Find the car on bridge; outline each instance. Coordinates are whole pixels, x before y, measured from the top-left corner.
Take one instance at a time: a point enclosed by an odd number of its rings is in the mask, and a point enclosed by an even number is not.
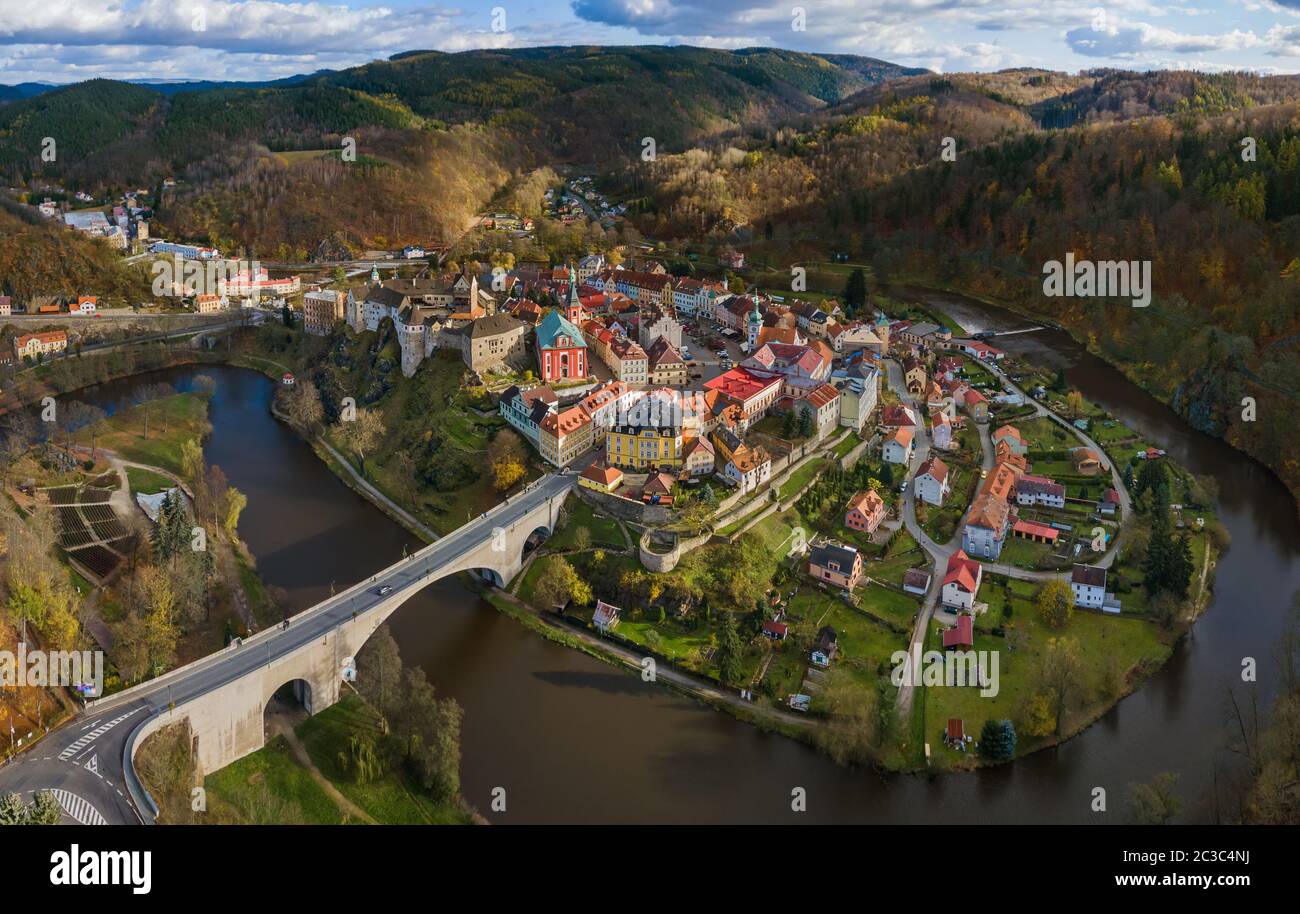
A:
[[[377,595],[383,596],[389,594],[394,588],[390,585],[384,585],[377,589]]]

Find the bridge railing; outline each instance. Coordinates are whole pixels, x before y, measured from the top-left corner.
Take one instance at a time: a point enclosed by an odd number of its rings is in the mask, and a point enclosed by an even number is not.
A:
[[[364,579],[342,591],[288,618],[290,626],[296,625],[345,602],[363,592],[380,580],[404,568],[424,555],[438,548],[445,548],[455,537],[476,524],[485,522],[521,496],[545,487],[556,477],[552,473],[531,483],[524,491],[496,505],[483,515],[470,521],[446,536],[389,565],[368,579]],[[221,662],[228,647],[118,692],[86,703],[86,709],[116,705],[124,701],[145,695],[164,685]],[[258,644],[282,632],[281,627],[272,625],[239,641],[240,648]]]

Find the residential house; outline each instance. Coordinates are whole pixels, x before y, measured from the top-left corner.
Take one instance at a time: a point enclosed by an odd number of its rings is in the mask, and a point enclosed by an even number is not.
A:
[[[905,386],[909,393],[919,397],[925,392],[927,379],[925,367],[918,359],[910,358],[904,361],[903,365]]]
[[[1023,475],[1016,481],[1016,503],[1023,506],[1038,505],[1060,509],[1065,507],[1065,487],[1049,478],[1035,475]]]
[[[714,446],[705,435],[697,435],[688,440],[684,447],[683,454],[683,470],[688,477],[708,476],[714,472],[716,464],[716,454]]]
[[[754,490],[771,479],[771,459],[766,449],[760,446],[751,447],[742,445],[732,451],[730,457],[724,466],[723,475],[741,494]]]
[[[1103,495],[1097,504],[1097,513],[1107,516],[1113,516],[1118,510],[1120,503],[1118,492],[1115,488],[1108,488]]]
[[[621,485],[624,473],[616,467],[611,467],[596,463],[592,463],[580,474],[578,482],[581,487],[608,494],[614,492]]]
[[[912,408],[905,406],[889,406],[882,409],[881,426],[894,428],[905,427],[914,428],[919,424],[916,413]]]
[[[1083,564],[1074,564],[1072,569],[1071,586],[1075,606],[1094,609],[1106,609],[1110,603],[1114,611],[1119,611],[1119,603],[1114,599],[1114,595],[1106,593],[1107,569],[1103,567]]]
[[[963,394],[963,405],[974,420],[981,423],[988,421],[989,409],[987,398],[977,390],[968,387]]]
[[[649,371],[649,382],[652,386],[663,387],[686,387],[688,380],[688,371],[686,363],[667,336],[658,336],[647,352]]]
[[[948,558],[941,594],[942,605],[960,611],[973,612],[974,604],[982,578],[982,566],[978,561],[972,560],[963,550],[959,549]]]
[[[557,467],[566,467],[593,447],[594,427],[590,418],[580,406],[574,406],[563,411],[548,414],[540,423],[538,443],[540,454],[546,461]]]
[[[835,377],[832,382],[840,394],[839,422],[841,426],[846,426],[860,434],[876,409],[878,400],[880,371],[873,367],[867,367],[862,377]]]
[[[837,427],[840,419],[841,399],[839,391],[832,385],[823,383],[810,391],[802,398],[795,401],[793,407],[797,414],[806,413],[810,415],[815,440],[820,440]]]
[[[851,529],[870,534],[875,532],[887,514],[883,500],[875,490],[868,489],[853,496],[848,504],[845,516],[845,525]]]
[[[904,465],[910,464],[914,447],[913,432],[911,428],[902,427],[894,430],[885,440],[882,447],[882,459],[887,462]]]
[[[914,482],[916,497],[931,505],[942,505],[945,498],[950,491],[950,480],[951,474],[948,466],[939,457],[930,457],[919,466]]]
[[[40,333],[19,335],[14,339],[14,352],[18,359],[35,359],[67,350],[68,340],[66,332],[61,330]]]
[[[610,344],[609,350],[610,356],[608,364],[616,379],[631,387],[640,387],[646,385],[650,379],[648,355],[642,347],[630,339],[620,336],[615,336]]]
[[[1097,475],[1108,468],[1100,454],[1091,448],[1083,447],[1076,447],[1071,449],[1070,454],[1076,472],[1081,475],[1092,476]]]
[[[657,504],[672,505],[672,492],[675,481],[673,475],[663,472],[649,473],[641,491],[641,498],[643,502]]]
[[[994,445],[1005,442],[1011,452],[1019,456],[1025,456],[1028,450],[1028,443],[1017,428],[1011,425],[1003,425],[992,433],[991,440]]]
[[[863,560],[861,554],[853,547],[832,543],[823,543],[811,547],[808,573],[814,578],[845,590],[852,590],[860,581],[863,571]]]
[[[902,581],[903,591],[917,595],[925,595],[928,591],[932,576],[927,570],[920,568],[913,568],[905,572]]]
[[[199,314],[215,313],[229,308],[229,301],[227,297],[213,293],[197,294],[194,300],[194,310]],[[304,296],[304,303],[307,301]]]
[[[539,447],[540,424],[550,415],[558,411],[558,400],[556,394],[548,387],[542,386],[523,391],[518,386],[512,386],[500,395],[499,410],[502,417],[536,447]]]
[[[942,643],[945,650],[952,649],[969,649],[973,647],[973,616],[961,613],[956,619],[954,626],[943,631]],[[964,732],[961,719],[953,718],[948,720],[947,737],[948,741],[962,740]]]
[[[934,447],[941,450],[950,450],[953,446],[952,422],[946,413],[940,411],[931,413],[931,439]]]

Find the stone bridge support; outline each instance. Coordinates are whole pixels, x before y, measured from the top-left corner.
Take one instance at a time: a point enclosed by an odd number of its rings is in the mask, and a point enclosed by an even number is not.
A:
[[[355,658],[371,635],[405,602],[433,582],[463,571],[489,571],[503,586],[514,578],[522,567],[524,546],[534,531],[541,529],[547,537],[555,530],[566,493],[543,501],[508,527],[481,528],[470,535],[463,528],[410,557],[414,569],[427,551],[457,545],[453,556],[430,568],[429,574],[415,582],[398,578],[408,565],[399,562],[360,589],[374,593],[386,580],[395,581],[392,595],[351,616],[329,601],[295,616],[287,633],[278,628],[267,629],[226,650],[240,652],[245,663],[264,658],[256,667],[175,707],[165,707],[133,732],[126,751],[128,768],[135,750],[150,732],[188,718],[196,745],[200,774],[210,774],[265,746],[265,710],[276,691],[293,682],[296,695],[310,715],[320,712],[338,702],[344,690],[343,669],[355,667]],[[284,649],[282,638],[306,628],[320,627],[320,635],[291,649]],[[329,614],[333,624],[323,621],[321,614]],[[453,544],[452,537],[462,537],[466,542]],[[367,674],[360,668],[358,678]]]

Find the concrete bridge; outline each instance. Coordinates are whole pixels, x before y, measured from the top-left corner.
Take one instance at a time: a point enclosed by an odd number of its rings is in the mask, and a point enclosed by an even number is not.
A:
[[[152,821],[158,810],[135,775],[134,754],[148,734],[184,719],[190,723],[200,773],[209,774],[265,746],[264,712],[273,695],[289,683],[308,712],[314,714],[338,702],[345,671],[354,668],[354,658],[374,631],[405,602],[434,581],[464,571],[474,572],[502,587],[522,568],[525,547],[534,534],[547,538],[556,527],[561,507],[577,478],[566,474],[547,476],[475,520],[363,581],[275,626],[202,659],[88,705],[86,711],[41,743],[42,748],[20,763],[0,770],[0,792],[61,788],[85,800],[108,821]],[[117,794],[107,793],[81,770],[73,774],[68,765],[90,772]]]

